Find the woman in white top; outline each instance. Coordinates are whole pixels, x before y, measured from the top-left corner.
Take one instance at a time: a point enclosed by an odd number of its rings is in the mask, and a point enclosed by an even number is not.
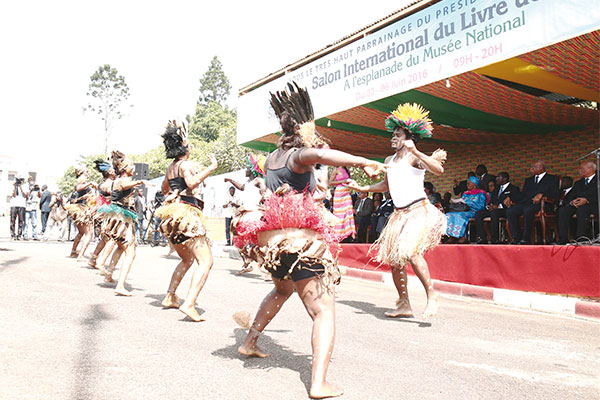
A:
[[[446,220],[443,214],[429,202],[424,191],[424,175],[426,170],[440,176],[444,171],[442,165],[446,157],[445,151],[437,149],[431,157],[416,149],[415,142],[425,137],[431,137],[432,126],[427,112],[417,105],[407,103],[398,107],[385,121],[389,131],[393,132],[391,144],[396,154],[387,158],[385,162],[388,166],[384,180],[373,185],[361,186],[352,181],[348,181],[348,187],[360,192],[384,192],[389,191],[396,209],[389,219],[377,242],[379,249],[377,260],[391,266],[393,279],[399,295],[396,310],[384,313],[389,317],[411,317],[413,314],[408,297],[406,272],[404,266],[409,263],[425,288],[428,301],[423,315],[427,318],[435,314],[438,306],[438,297],[433,288],[427,263],[424,258],[424,253],[437,245],[446,229]]]

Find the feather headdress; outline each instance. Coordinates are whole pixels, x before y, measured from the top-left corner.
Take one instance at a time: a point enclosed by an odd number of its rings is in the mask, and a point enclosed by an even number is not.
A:
[[[428,119],[429,111],[427,111],[421,106],[415,103],[414,104],[407,103],[400,105],[386,118],[385,123],[387,130],[394,133],[395,128],[399,126],[409,131],[412,135],[417,137],[420,139],[431,137],[433,128],[431,119]]]
[[[185,155],[188,151],[187,129],[184,123],[179,124],[174,120],[168,122],[164,132],[161,136],[165,145],[166,155],[167,158],[176,158],[180,156]]]
[[[84,165],[78,164],[80,165],[75,166],[75,176],[78,177],[85,173],[87,170],[86,166]]]
[[[101,173],[104,174],[108,172],[112,166],[111,165],[109,162],[104,160],[99,159],[94,161],[95,165],[95,169]]]
[[[266,159],[265,155],[254,155],[250,153],[247,158],[247,166],[252,172],[255,177],[262,177],[265,175],[264,166]]]
[[[278,91],[274,94],[270,92],[271,98],[270,103],[276,115],[282,124],[282,130],[284,135],[290,135],[299,134],[306,145],[313,146],[316,138],[313,107],[308,93],[306,89],[300,88],[296,82],[288,83],[286,90]],[[283,121],[290,117],[292,124],[288,124]]]
[[[117,150],[111,152],[111,156],[112,164],[114,170],[117,175],[120,175],[125,167],[129,162],[127,156],[123,153]]]

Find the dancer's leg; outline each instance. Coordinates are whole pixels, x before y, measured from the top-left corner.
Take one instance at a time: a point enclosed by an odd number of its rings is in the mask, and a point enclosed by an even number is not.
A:
[[[260,334],[280,310],[285,301],[290,297],[294,290],[294,283],[290,280],[282,280],[277,278],[273,278],[273,282],[275,287],[264,299],[261,304],[243,345],[238,348],[239,353],[249,356],[253,356],[262,358],[270,356],[264,352],[257,346],[257,341]]]
[[[181,281],[194,262],[194,258],[190,251],[186,247],[181,244],[173,245],[169,242],[172,249],[177,252],[181,259],[180,263],[176,267],[172,275],[167,294],[166,295],[162,302],[162,306],[166,308],[180,308],[179,300],[180,300],[176,294],[176,291]]]
[[[84,259],[85,253],[93,235],[93,225],[91,224],[86,224],[84,227],[84,234],[81,241],[82,244],[77,261],[84,261]]]
[[[74,258],[78,256],[77,248],[79,244],[79,243],[84,235],[84,229],[85,229],[83,225],[76,225],[77,229],[78,229],[78,233],[74,239],[72,250],[70,256],[72,258]]]
[[[308,278],[295,282],[295,285],[299,295],[306,309],[313,320],[312,339],[312,373],[311,386],[309,394],[311,398],[322,398],[340,396],[344,391],[326,381],[326,376],[334,344],[335,334],[335,296],[334,289],[326,287],[321,279],[317,278]]]
[[[96,268],[98,268],[96,264],[97,263],[97,259],[99,255],[104,248],[107,242],[107,237],[104,235],[100,235],[100,238],[88,263],[89,266]]]
[[[439,304],[439,298],[433,287],[427,263],[422,255],[413,255],[410,261],[414,271],[424,287],[427,297],[427,305],[423,315],[424,319],[430,317],[436,314]]]
[[[100,270],[105,277],[105,282],[109,283],[114,282],[113,277],[112,279],[113,272],[123,253],[123,248],[117,244],[117,248],[114,252],[112,256],[111,260],[107,269]],[[105,247],[104,251],[100,254],[102,258],[102,254],[106,252],[107,248]],[[112,241],[111,242],[116,244],[116,242]],[[110,254],[110,251],[105,254]]]
[[[392,311],[385,312],[385,315],[389,317],[412,317],[413,315],[412,309],[409,300],[407,288],[407,276],[405,268],[403,267],[392,266],[392,275],[393,281],[398,293],[399,298],[396,303],[398,307]]]
[[[207,279],[209,273],[213,265],[213,259],[210,247],[204,238],[197,238],[193,239],[189,239],[193,241],[187,245],[198,264],[193,273],[189,291],[184,302],[178,309],[198,323],[203,320],[198,313],[195,307],[197,298]]]
[[[131,243],[126,246],[118,243],[119,248],[123,248],[123,252],[124,258],[120,272],[118,281],[115,289],[115,293],[121,295],[126,296],[130,296],[132,295],[130,291],[126,289],[124,285],[133,262],[135,258],[136,252],[136,248],[135,243]]]

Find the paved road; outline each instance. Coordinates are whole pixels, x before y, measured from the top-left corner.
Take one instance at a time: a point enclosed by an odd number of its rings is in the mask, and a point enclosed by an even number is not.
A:
[[[271,286],[257,275],[235,276],[241,262],[219,257],[198,302],[206,322],[191,323],[177,310],[161,310],[160,303],[177,259],[164,257],[165,248],[140,247],[130,278],[135,297],[115,297],[96,272],[68,257],[70,243],[12,242],[0,238],[0,399],[306,399],[310,376],[310,320],[296,295],[290,299],[259,342],[272,356],[266,359],[246,359],[235,352],[246,333],[231,320],[233,311],[254,311]],[[337,340],[328,378],[345,389],[344,399],[549,399],[553,398],[600,399],[600,322],[507,309],[478,301],[444,297],[438,316],[428,323],[419,319],[389,320],[381,315],[395,300],[393,287],[344,278],[337,295]],[[409,287],[415,311],[423,311],[425,295],[419,286]],[[181,285],[186,290],[189,277]]]

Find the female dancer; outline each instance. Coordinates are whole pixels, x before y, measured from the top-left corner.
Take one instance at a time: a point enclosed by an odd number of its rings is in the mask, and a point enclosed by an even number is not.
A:
[[[88,205],[88,200],[93,194],[92,190],[98,186],[93,182],[89,181],[89,172],[84,166],[76,168],[75,173],[77,179],[77,183],[75,189],[77,194],[76,203],[64,206],[78,229],[78,233],[74,240],[70,256],[73,258],[77,257],[77,261],[83,261],[85,252],[92,238],[93,230],[93,226],[90,208]],[[77,247],[81,241],[81,250],[77,253]]]
[[[360,166],[370,176],[376,176],[384,169],[382,164],[334,150],[313,148],[317,140],[311,102],[305,89],[289,85],[289,91],[279,92],[271,97],[271,105],[279,119],[283,133],[276,149],[266,161],[266,186],[273,194],[265,200],[263,218],[257,218],[250,213],[235,225],[236,236],[234,242],[238,248],[249,242],[257,244],[256,251],[266,269],[271,272],[275,287],[262,302],[244,343],[238,350],[244,356],[268,357],[257,345],[259,335],[296,289],[313,322],[312,347],[313,351],[312,381],[309,394],[313,398],[335,397],[343,394],[342,390],[327,382],[326,375],[334,343],[335,329],[334,291],[333,284],[339,282],[340,276],[335,260],[339,239],[323,218],[323,208],[315,204],[311,194],[315,189],[314,165],[318,163],[336,166],[345,165]]]
[[[436,314],[439,301],[432,284],[427,263],[422,254],[437,245],[446,229],[446,221],[444,215],[426,199],[423,187],[425,170],[440,176],[443,172],[443,163],[446,158],[446,151],[436,150],[432,156],[428,156],[416,149],[415,144],[420,139],[431,136],[432,128],[428,113],[420,105],[407,103],[398,107],[385,121],[386,127],[393,133],[391,143],[396,154],[386,158],[385,163],[389,166],[383,181],[367,186],[360,186],[351,181],[346,184],[352,189],[363,192],[390,192],[396,209],[391,216],[376,243],[380,246],[377,261],[391,265],[393,280],[399,295],[396,310],[384,314],[389,317],[409,317],[413,315],[410,305],[406,286],[407,280],[405,265],[409,262],[425,289],[427,296],[427,304],[424,314],[426,318]]]
[[[144,180],[136,181],[132,180],[134,168],[133,162],[128,159],[125,154],[119,151],[113,151],[111,158],[116,177],[112,186],[111,199],[111,204],[99,208],[98,212],[103,214],[102,219],[102,232],[109,240],[114,242],[117,247],[111,259],[108,269],[105,273],[105,281],[112,282],[112,273],[121,256],[124,254],[124,258],[115,290],[116,295],[131,296],[131,292],[125,288],[125,282],[136,254],[135,221],[137,217],[134,204],[134,188],[142,184],[152,186],[150,182]],[[107,249],[108,243],[97,259],[98,265],[103,265],[110,253]]]
[[[350,189],[342,184],[346,181],[350,179],[350,171],[345,167],[337,167],[339,168],[334,168],[329,179],[329,185],[334,186],[333,207],[333,213],[340,221],[335,227],[336,233],[344,238],[350,236],[354,239],[356,235],[354,213]]]
[[[162,185],[163,195],[172,192],[167,198],[164,205],[155,211],[156,216],[161,219],[160,230],[167,238],[181,259],[172,276],[168,290],[162,304],[166,308],[177,308],[193,320],[199,322],[204,320],[199,314],[195,307],[197,298],[205,283],[213,263],[213,259],[202,213],[198,205],[198,201],[193,192],[217,167],[217,162],[214,156],[210,155],[211,166],[199,172],[194,162],[188,160],[190,152],[185,125],[179,125],[174,121],[169,121],[164,134],[162,135],[166,151],[166,157],[174,159],[167,169]],[[199,264],[192,276],[191,284],[185,301],[180,305],[176,290],[187,271],[188,271],[195,261]]]
[[[100,207],[110,204],[111,200],[112,185],[113,185],[115,177],[114,169],[109,162],[102,160],[95,160],[95,168],[102,174],[104,181],[99,185],[98,190],[99,194],[96,198],[96,207],[93,214],[93,219],[94,225],[100,233],[100,239],[88,263],[91,267],[103,270],[103,265],[97,265],[97,259],[100,253],[105,247],[106,243],[111,243],[107,249],[109,255],[112,251],[114,246],[114,241],[110,241],[106,235],[102,233],[101,227],[103,214],[97,212]]]

